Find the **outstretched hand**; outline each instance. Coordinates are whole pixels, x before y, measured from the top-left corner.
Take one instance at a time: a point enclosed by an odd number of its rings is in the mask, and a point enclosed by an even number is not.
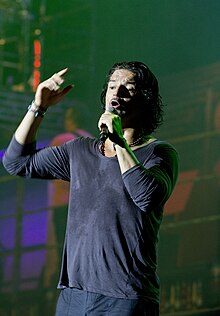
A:
[[[60,89],[60,85],[64,83],[64,77],[68,71],[68,68],[66,68],[53,75],[48,79],[40,83],[37,88],[35,96],[35,101],[36,105],[40,106],[43,108],[47,108],[50,106],[54,105],[62,100],[68,92],[72,89],[73,85],[69,85],[62,89]]]

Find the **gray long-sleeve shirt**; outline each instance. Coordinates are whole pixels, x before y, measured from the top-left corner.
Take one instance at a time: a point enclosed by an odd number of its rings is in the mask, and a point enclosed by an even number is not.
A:
[[[70,181],[70,195],[66,234],[59,288],[68,286],[113,297],[135,299],[141,296],[144,300],[159,303],[159,281],[156,273],[157,263],[157,251],[158,233],[162,218],[164,205],[171,193],[176,182],[178,170],[178,160],[176,150],[168,143],[157,140],[135,150],[135,154],[141,164],[133,167],[122,175],[119,166],[117,157],[108,158],[102,155],[99,150],[99,143],[96,139],[86,138],[79,138],[57,147],[50,147],[35,151],[35,144],[21,145],[13,138],[3,158],[3,163],[7,171],[13,175],[18,175],[30,178],[59,179]]]

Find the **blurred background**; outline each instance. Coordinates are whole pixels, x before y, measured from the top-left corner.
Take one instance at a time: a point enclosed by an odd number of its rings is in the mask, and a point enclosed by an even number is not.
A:
[[[145,62],[158,78],[163,101],[166,105],[164,124],[154,136],[172,142],[180,154],[180,173],[178,183],[172,196],[166,206],[160,235],[159,254],[159,273],[161,280],[161,315],[220,315],[220,105],[220,0],[73,0],[69,1],[53,0],[0,0],[0,160],[13,133],[33,98],[37,84],[65,67],[70,68],[65,83],[74,83],[75,87],[62,103],[50,110],[46,115],[38,136],[38,147],[56,144],[81,135],[98,136],[97,122],[101,111],[100,94],[106,74],[113,63],[125,60],[137,60]],[[65,229],[68,194],[68,185],[54,181],[26,180],[9,176],[0,164],[0,316],[24,316],[53,315],[59,292],[56,288]]]

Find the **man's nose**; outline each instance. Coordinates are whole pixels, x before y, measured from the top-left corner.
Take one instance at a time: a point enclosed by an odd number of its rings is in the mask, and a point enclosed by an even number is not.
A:
[[[127,97],[129,96],[129,92],[128,89],[123,85],[121,85],[116,89],[115,94],[117,97]]]

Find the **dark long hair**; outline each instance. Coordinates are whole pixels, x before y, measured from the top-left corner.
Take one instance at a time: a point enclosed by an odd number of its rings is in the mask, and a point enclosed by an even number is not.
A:
[[[159,93],[159,89],[158,82],[155,76],[148,67],[144,63],[137,61],[131,61],[125,62],[115,63],[109,71],[106,78],[100,97],[103,109],[105,108],[105,97],[109,81],[111,76],[115,70],[121,69],[125,69],[130,71],[135,74],[135,78],[137,90],[140,97],[140,101],[144,108],[146,115],[142,120],[143,124],[142,128],[146,134],[150,134],[158,128],[163,122],[163,106],[162,99]]]

